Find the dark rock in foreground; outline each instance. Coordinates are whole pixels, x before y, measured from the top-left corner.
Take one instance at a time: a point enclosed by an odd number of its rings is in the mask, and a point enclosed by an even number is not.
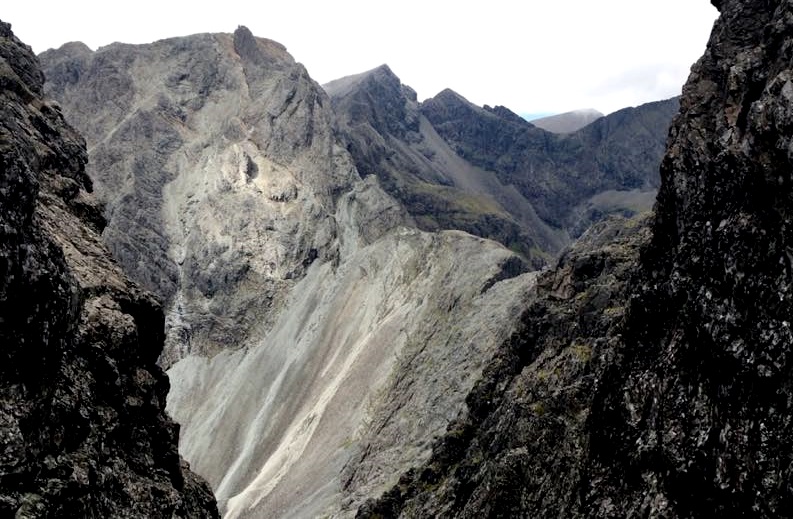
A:
[[[208,486],[191,473],[177,452],[178,426],[164,414],[169,379],[155,363],[163,345],[163,313],[153,297],[131,284],[111,260],[99,237],[105,219],[89,194],[92,184],[84,170],[86,151],[82,138],[64,122],[59,107],[42,97],[43,76],[30,49],[15,38],[8,25],[0,22],[0,249],[0,517],[217,517],[216,505]]]

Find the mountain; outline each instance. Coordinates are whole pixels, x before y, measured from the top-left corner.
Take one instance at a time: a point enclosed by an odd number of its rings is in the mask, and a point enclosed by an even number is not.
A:
[[[422,103],[385,67],[321,87],[275,42],[255,37],[247,30],[170,39],[147,45],[114,44],[94,52],[77,43],[41,55],[48,79],[46,90],[59,99],[64,115],[85,131],[91,176],[108,222],[102,235],[126,272],[156,292],[166,309],[164,364],[172,384],[166,408],[181,425],[181,450],[194,469],[208,479],[227,517],[480,517],[783,516],[791,506],[791,293],[791,80],[793,12],[788,3],[753,0],[714,0],[721,13],[704,56],[694,66],[670,130],[659,181],[653,170],[659,123],[678,100],[618,112],[562,137],[533,127],[503,107],[476,107],[450,89]],[[140,507],[140,516],[208,510],[206,489],[175,464],[173,427],[161,413],[165,381],[153,360],[160,349],[124,348],[116,358],[105,333],[139,345],[160,342],[157,303],[106,263],[86,264],[84,236],[96,251],[103,217],[85,195],[91,182],[74,163],[84,151],[73,132],[64,146],[78,155],[47,154],[58,138],[46,120],[61,121],[55,106],[36,99],[42,81],[25,66],[10,74],[4,66],[4,122],[33,113],[22,132],[10,127],[3,159],[13,174],[2,193],[8,269],[6,302],[44,294],[32,308],[4,303],[2,333],[38,333],[26,345],[66,336],[63,356],[44,347],[35,370],[20,346],[6,350],[3,381],[19,404],[4,420],[4,452],[20,453],[30,444],[29,457],[12,463],[8,511],[62,502],[61,515],[84,515],[86,501]],[[526,272],[540,252],[517,254],[498,243],[457,230],[422,231],[417,226],[496,221],[532,236],[531,247],[562,246],[580,230],[581,238],[562,252],[555,268]],[[595,214],[659,188],[654,214],[639,219]],[[71,403],[76,392],[84,402],[109,397],[118,407],[99,407],[104,422],[80,427],[91,408]],[[111,381],[92,391],[89,355],[105,356]],[[84,475],[71,460],[105,460],[111,457],[113,469]],[[105,454],[101,434],[121,419],[120,440]],[[411,202],[422,188],[426,205],[450,200],[446,213]],[[48,267],[22,277],[46,248]],[[509,212],[499,198],[512,192],[521,212]],[[129,409],[143,405],[149,412],[133,423]],[[130,377],[124,358],[142,351]],[[69,174],[31,176],[37,167]],[[45,202],[31,206],[37,182]],[[72,436],[90,439],[73,449]],[[61,275],[69,264],[75,284]]]
[[[181,451],[193,468],[210,482],[226,517],[303,517],[353,515],[361,503],[396,482],[403,470],[430,455],[429,444],[465,406],[463,401],[493,349],[509,335],[535,278],[522,258],[497,243],[454,230],[429,233],[416,229],[412,217],[380,187],[378,177],[360,172],[337,135],[330,97],[282,47],[241,27],[232,34],[203,34],[140,45],[113,44],[93,52],[78,42],[41,54],[49,93],[58,100],[66,117],[86,134],[89,160],[87,168],[108,222],[102,237],[128,274],[160,296],[166,311],[166,349],[160,359],[171,380],[167,409],[181,425]]]
[[[572,111],[554,115],[528,120],[532,125],[550,132],[561,134],[574,132],[588,125],[598,119],[605,115],[595,109],[580,109]]]
[[[788,515],[793,498],[789,483],[793,461],[790,412],[792,334],[789,321],[793,304],[790,258],[791,172],[791,66],[793,55],[793,12],[789,3],[752,0],[713,1],[720,13],[703,57],[694,65],[675,117],[661,171],[662,185],[648,230],[621,223],[598,226],[538,280],[538,298],[528,304],[520,331],[502,345],[466,400],[468,409],[435,444],[431,460],[406,472],[394,487],[361,509],[358,516],[451,517],[511,516],[522,517],[776,517]]]
[[[85,171],[86,149],[83,139],[66,123],[59,107],[42,94],[44,78],[30,49],[14,36],[9,25],[0,21],[0,266],[0,514],[4,517],[218,517],[216,504],[208,485],[191,472],[177,452],[178,426],[164,413],[169,381],[156,362],[163,347],[163,312],[152,296],[130,281],[112,261],[99,236],[104,223],[99,206],[91,195],[92,183]]]
[[[677,108],[676,99],[619,111],[578,132],[563,137],[538,129],[504,107],[477,107],[449,89],[419,104],[414,93],[385,65],[371,71],[340,79],[325,85],[337,116],[338,130],[359,171],[377,176],[385,189],[404,206],[423,230],[454,228],[497,240],[540,266],[594,222],[610,213],[634,214],[650,209],[659,181],[657,173],[670,120]]]

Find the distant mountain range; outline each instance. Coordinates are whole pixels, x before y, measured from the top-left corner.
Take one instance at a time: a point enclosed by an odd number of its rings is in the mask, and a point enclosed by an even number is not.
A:
[[[677,98],[618,111],[600,119],[571,134],[559,135],[540,129],[504,107],[477,107],[450,89],[420,103],[414,91],[401,83],[398,77],[385,65],[368,72],[334,81],[323,86],[331,97],[340,132],[362,175],[375,174],[385,189],[402,203],[423,230],[455,228],[496,240],[527,257],[535,266],[551,256],[595,221],[610,213],[633,214],[649,209],[659,182],[658,169],[669,123],[678,106]],[[593,112],[584,112],[584,117],[594,117]]]
[[[531,118],[527,119],[535,126],[554,133],[570,133],[578,130],[604,116],[602,113],[594,109],[580,109],[559,114],[536,118]]]

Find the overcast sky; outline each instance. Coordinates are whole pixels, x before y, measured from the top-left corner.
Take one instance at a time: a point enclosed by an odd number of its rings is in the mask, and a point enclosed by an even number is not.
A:
[[[386,2],[347,0],[291,0],[246,2],[235,0],[220,0],[210,3],[176,0],[110,2],[54,1],[8,2],[0,10],[0,19],[11,23],[15,34],[38,53],[69,41],[82,41],[93,49],[116,41],[138,43],[201,32],[233,32],[239,24],[248,26],[255,35],[280,41],[320,84],[387,63],[403,82],[416,90],[421,101],[449,87],[476,104],[504,105],[518,113],[557,113],[579,108],[594,108],[604,112],[678,95],[692,64],[702,53],[717,13],[708,0],[497,0],[475,1],[405,0]]]

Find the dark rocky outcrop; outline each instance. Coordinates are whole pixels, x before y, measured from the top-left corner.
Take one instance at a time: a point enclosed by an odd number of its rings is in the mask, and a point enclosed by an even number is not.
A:
[[[525,312],[524,329],[505,345],[467,400],[468,410],[436,445],[431,462],[404,475],[398,486],[359,510],[359,516],[528,517],[784,517],[793,508],[793,457],[791,409],[793,335],[789,325],[793,309],[791,261],[791,140],[793,136],[793,1],[724,0],[714,3],[721,12],[704,55],[694,67],[673,124],[662,168],[662,183],[648,238],[635,261],[636,245],[588,249],[585,241],[563,257],[558,270],[544,275],[536,302]]]
[[[575,133],[559,136],[535,127],[504,107],[477,107],[449,89],[420,104],[414,92],[405,85],[385,65],[371,71],[325,84],[336,112],[339,131],[361,174],[377,176],[386,190],[404,205],[423,230],[458,229],[499,241],[540,266],[573,238],[579,236],[589,225],[613,212],[628,216],[650,209],[659,182],[657,173],[669,124],[678,106],[677,99],[648,104],[634,109],[625,109],[598,120]]]
[[[632,510],[643,515],[778,517],[788,515],[793,507],[793,425],[791,421],[793,376],[792,290],[793,212],[793,1],[725,0],[718,4],[721,14],[704,55],[694,67],[671,131],[669,146],[661,168],[662,180],[650,246],[642,252],[640,277],[633,294],[620,357],[606,373],[592,412],[591,478],[599,483],[586,498],[604,514]]]
[[[43,77],[33,52],[14,36],[8,24],[0,23],[0,517],[218,517],[210,488],[190,471],[177,452],[178,427],[164,412],[169,380],[155,363],[163,345],[163,312],[151,295],[131,283],[111,260],[99,237],[104,221],[100,208],[89,194],[93,186],[84,169],[87,156],[83,139],[65,122],[59,107],[42,96]]]

